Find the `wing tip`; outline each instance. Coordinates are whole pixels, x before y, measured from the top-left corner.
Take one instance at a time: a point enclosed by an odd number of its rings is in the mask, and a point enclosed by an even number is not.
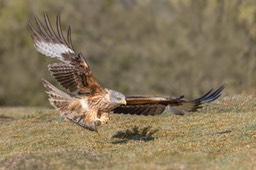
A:
[[[56,25],[57,29],[53,29],[49,20],[49,18],[46,12],[44,10],[43,16],[44,14],[44,23],[41,23],[40,19],[36,16],[35,15],[33,16],[35,25],[32,22],[32,18],[29,20],[28,25],[31,31],[31,36],[34,42],[37,51],[47,56],[52,58],[56,58],[62,60],[64,60],[62,56],[62,55],[67,54],[75,54],[71,39],[71,29],[70,27],[67,33],[68,39],[68,43],[62,33],[61,26],[60,16],[60,12],[59,10],[57,14]],[[56,43],[58,45],[62,45],[62,47],[57,49]]]
[[[196,99],[192,100],[182,100],[183,102],[192,104],[190,109],[186,110],[189,112],[194,112],[199,111],[197,110],[203,107],[202,105],[208,103],[210,103],[218,99],[222,94],[223,89],[227,86],[224,84],[222,85],[214,91],[213,90],[213,89],[210,90],[206,93],[200,97]]]

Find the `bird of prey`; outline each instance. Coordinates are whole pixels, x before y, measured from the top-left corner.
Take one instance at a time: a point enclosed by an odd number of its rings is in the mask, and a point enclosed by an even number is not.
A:
[[[153,116],[163,113],[168,106],[176,114],[182,115],[188,112],[194,112],[201,108],[203,104],[211,102],[219,98],[224,87],[224,85],[220,87],[215,91],[211,90],[199,98],[192,100],[188,100],[184,99],[184,96],[175,97],[147,96],[126,96],[119,92],[105,88],[99,83],[93,75],[83,54],[74,50],[71,39],[71,28],[68,26],[67,37],[66,39],[62,32],[60,18],[60,13],[57,14],[56,21],[56,29],[54,30],[49,19],[48,15],[44,12],[44,23],[42,22],[35,16],[35,27],[29,22],[35,49],[42,54],[61,61],[57,63],[49,64],[48,67],[51,74],[68,92],[67,93],[60,90],[47,81],[43,79],[43,83],[49,98],[51,105],[60,112],[61,115],[73,122],[87,129],[97,132],[97,126],[107,123],[109,119],[109,112],[116,114],[149,115]]]

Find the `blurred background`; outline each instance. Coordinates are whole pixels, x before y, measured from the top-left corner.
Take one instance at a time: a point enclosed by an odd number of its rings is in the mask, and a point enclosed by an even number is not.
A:
[[[40,54],[34,49],[28,26],[28,21],[33,19],[33,14],[42,19],[45,10],[54,24],[57,11],[61,10],[62,29],[66,32],[68,25],[72,25],[73,44],[76,50],[84,53],[93,73],[104,86],[122,92],[127,95],[138,94],[167,95],[173,96],[178,95],[185,95],[189,98],[196,97],[212,88],[217,88],[224,83],[226,84],[225,95],[231,95],[243,93],[248,94],[255,94],[256,88],[256,0],[250,0],[150,0],[107,0],[101,1],[87,0],[54,1],[50,0],[0,0],[0,106],[49,106],[41,81],[42,76],[57,85],[47,70],[48,63],[57,62]]]

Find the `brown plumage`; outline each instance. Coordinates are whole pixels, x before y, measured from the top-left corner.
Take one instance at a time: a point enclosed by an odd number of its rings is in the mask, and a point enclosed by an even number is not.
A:
[[[223,85],[215,91],[212,90],[212,89],[202,96],[196,99],[192,100],[187,100],[183,99],[184,97],[185,96],[173,97],[161,97],[139,96],[127,96],[126,99],[126,103],[128,104],[120,106],[114,109],[113,112],[118,114],[122,113],[126,114],[147,115],[157,115],[163,113],[167,106],[170,106],[169,110],[173,112],[175,114],[182,115],[188,112],[194,112],[201,108],[204,103],[209,103],[215,100],[221,96],[221,93],[225,86]]]
[[[44,25],[36,16],[35,19],[36,27],[33,27],[31,23],[29,23],[32,33],[32,38],[37,51],[49,57],[58,59],[62,62],[50,64],[49,63],[48,68],[52,76],[66,89],[71,93],[66,93],[58,89],[47,81],[43,80],[51,105],[60,112],[62,116],[83,127],[94,131],[98,131],[96,127],[107,122],[109,118],[108,113],[112,111],[115,113],[143,115],[158,115],[164,112],[168,107],[173,113],[182,115],[187,112],[194,112],[201,108],[202,104],[211,102],[219,98],[224,87],[223,85],[215,91],[211,90],[204,95],[194,100],[185,100],[184,96],[176,97],[163,97],[141,96],[125,96],[121,93],[110,89],[103,88],[93,75],[82,53],[77,53],[73,47],[71,37],[71,28],[68,26],[67,37],[67,41],[62,32],[59,12],[56,19],[56,32],[52,27],[51,23],[46,13],[44,13]]]

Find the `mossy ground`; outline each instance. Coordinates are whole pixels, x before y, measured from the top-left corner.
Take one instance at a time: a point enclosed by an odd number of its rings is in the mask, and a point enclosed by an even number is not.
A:
[[[205,107],[197,113],[189,114],[182,116],[171,115],[167,113],[160,116],[152,117],[121,115],[111,115],[111,122],[98,128],[100,134],[86,130],[76,125],[61,118],[58,113],[54,110],[39,108],[0,108],[0,169],[206,169],[256,169],[256,98],[252,96],[235,96],[224,98]]]

